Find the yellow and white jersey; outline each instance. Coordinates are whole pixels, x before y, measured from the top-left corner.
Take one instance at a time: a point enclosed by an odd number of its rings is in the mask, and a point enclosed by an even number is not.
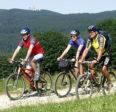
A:
[[[89,38],[86,45],[87,48],[93,47],[96,52],[98,53],[99,52],[99,48],[104,48],[104,53],[105,51],[105,47],[106,39],[103,35],[99,34],[94,38],[92,39]]]

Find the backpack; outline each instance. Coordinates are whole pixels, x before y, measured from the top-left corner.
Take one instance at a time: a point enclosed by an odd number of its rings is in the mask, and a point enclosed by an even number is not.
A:
[[[99,33],[100,34],[104,36],[106,38],[106,42],[105,47],[110,55],[112,52],[111,46],[112,40],[108,32],[104,31],[105,30],[100,30]]]

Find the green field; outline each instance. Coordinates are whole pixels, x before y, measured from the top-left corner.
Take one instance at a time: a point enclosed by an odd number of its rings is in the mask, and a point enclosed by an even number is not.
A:
[[[3,94],[4,93],[4,89],[5,81],[4,79],[0,79],[0,94]]]
[[[78,100],[72,101],[71,101],[63,103],[54,103],[41,105],[31,106],[19,107],[15,108],[17,107],[14,108],[2,111],[0,112],[116,112],[116,95],[112,95],[112,96],[99,97],[92,99],[88,99],[77,101]]]

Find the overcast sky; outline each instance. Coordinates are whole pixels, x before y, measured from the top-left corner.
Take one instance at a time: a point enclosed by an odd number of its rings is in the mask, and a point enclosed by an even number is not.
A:
[[[83,13],[87,12],[90,13],[94,13],[106,11],[116,10],[116,0],[1,0],[0,5],[0,9],[10,9],[14,8],[25,9],[33,9],[31,8],[40,9],[44,9],[53,11],[65,14],[74,13]]]

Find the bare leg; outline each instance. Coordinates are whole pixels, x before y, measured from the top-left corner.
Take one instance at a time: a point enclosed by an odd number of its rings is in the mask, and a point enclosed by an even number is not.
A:
[[[90,65],[90,71],[93,77],[94,74],[95,76],[94,64],[92,62]]]
[[[74,72],[77,79],[79,73],[79,69],[77,68],[73,68],[75,69],[75,72]]]
[[[94,68],[95,64],[93,63],[91,63],[90,66],[91,77],[94,82],[96,83],[96,82],[95,69]]]
[[[31,63],[31,65],[35,72],[37,71],[36,60],[32,60]]]
[[[110,74],[109,76],[108,68],[105,66],[103,66],[102,70],[102,74],[106,77],[109,84],[111,83]]]
[[[31,65],[35,72],[34,77],[34,86],[36,89],[37,84],[36,86],[36,83],[38,80],[40,75],[40,71],[39,73],[40,69],[38,72],[36,61],[37,60],[32,60],[31,63]]]
[[[79,67],[80,75],[83,75],[84,73],[84,68],[82,64],[79,64]]]

